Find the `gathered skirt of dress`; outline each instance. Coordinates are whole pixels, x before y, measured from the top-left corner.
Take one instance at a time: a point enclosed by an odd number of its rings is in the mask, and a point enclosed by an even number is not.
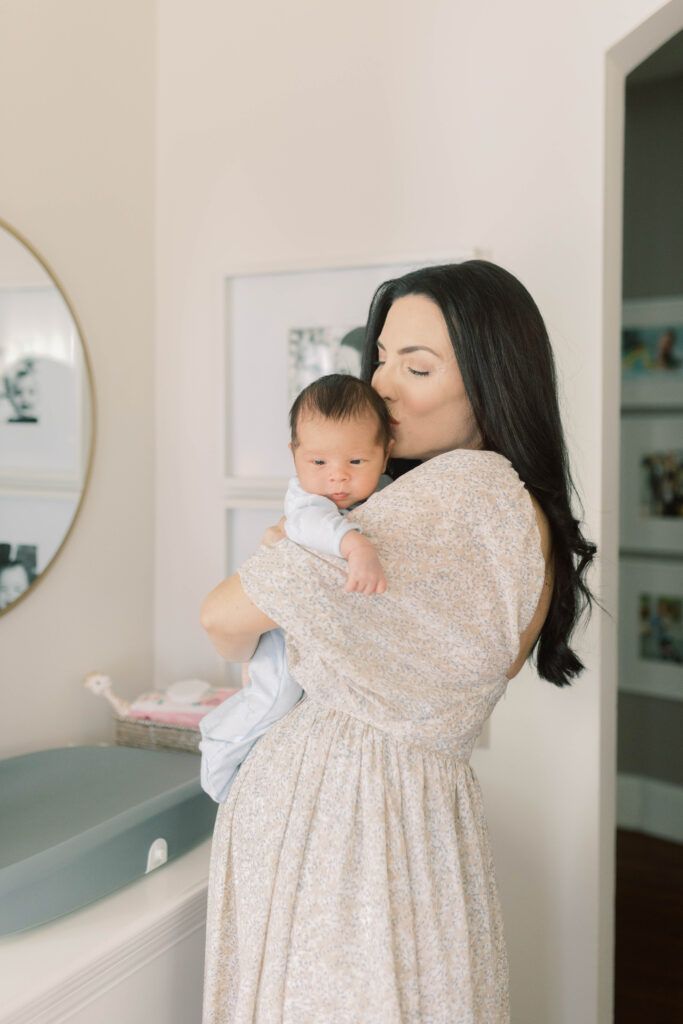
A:
[[[468,761],[402,742],[347,713],[329,708],[307,695],[256,744],[242,766],[226,802],[219,807],[212,851],[203,1024],[493,1024],[509,1022],[508,968],[498,893],[479,785]]]
[[[476,738],[508,685],[507,673],[540,599],[546,570],[534,507],[522,481],[508,460],[493,451],[456,450],[428,459],[348,514],[374,545],[388,578],[386,594],[368,596],[344,592],[345,560],[312,552],[286,538],[271,548],[263,547],[238,570],[246,596],[284,631],[288,667],[305,696],[259,740],[244,761],[217,818],[212,855],[207,930],[204,1024],[508,1024],[508,963],[500,905],[480,788],[469,761]]]

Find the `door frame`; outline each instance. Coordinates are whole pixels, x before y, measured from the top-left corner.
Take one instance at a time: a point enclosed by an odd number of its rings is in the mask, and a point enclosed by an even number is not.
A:
[[[619,523],[620,389],[623,233],[624,134],[626,93],[625,80],[630,72],[683,28],[683,0],[670,1],[609,49],[605,54],[603,254],[602,397],[601,506],[605,514],[601,551],[603,578],[602,598],[606,607],[615,611],[611,618],[604,617],[600,662],[603,685],[601,689],[600,812],[600,846],[599,861],[600,895],[598,943],[598,1020],[607,1024],[613,1021],[614,954],[614,900],[616,873],[616,844],[617,654]]]

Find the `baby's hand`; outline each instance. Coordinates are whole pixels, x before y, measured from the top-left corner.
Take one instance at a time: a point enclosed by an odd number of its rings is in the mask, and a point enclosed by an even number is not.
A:
[[[262,545],[269,546],[273,546],[287,536],[286,535],[284,527],[285,519],[284,515],[277,524],[266,529],[262,542]]]
[[[371,542],[355,530],[346,532],[340,547],[341,552],[347,560],[348,566],[348,577],[344,588],[346,592],[356,592],[368,595],[376,593],[381,594],[386,591],[386,579],[382,566]]]

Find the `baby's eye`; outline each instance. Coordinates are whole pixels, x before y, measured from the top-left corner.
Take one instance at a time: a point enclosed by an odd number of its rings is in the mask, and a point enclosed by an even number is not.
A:
[[[325,464],[323,460],[317,459],[313,459],[313,464],[318,466],[323,465]]]
[[[350,461],[352,465],[358,465],[362,464],[365,460],[361,459],[352,459]]]

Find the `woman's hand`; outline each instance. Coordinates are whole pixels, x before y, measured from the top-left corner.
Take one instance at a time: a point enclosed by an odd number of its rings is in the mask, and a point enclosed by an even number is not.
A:
[[[286,533],[284,527],[285,519],[284,515],[277,524],[268,528],[265,532],[263,537],[262,544],[269,547],[273,546],[286,537]]]

